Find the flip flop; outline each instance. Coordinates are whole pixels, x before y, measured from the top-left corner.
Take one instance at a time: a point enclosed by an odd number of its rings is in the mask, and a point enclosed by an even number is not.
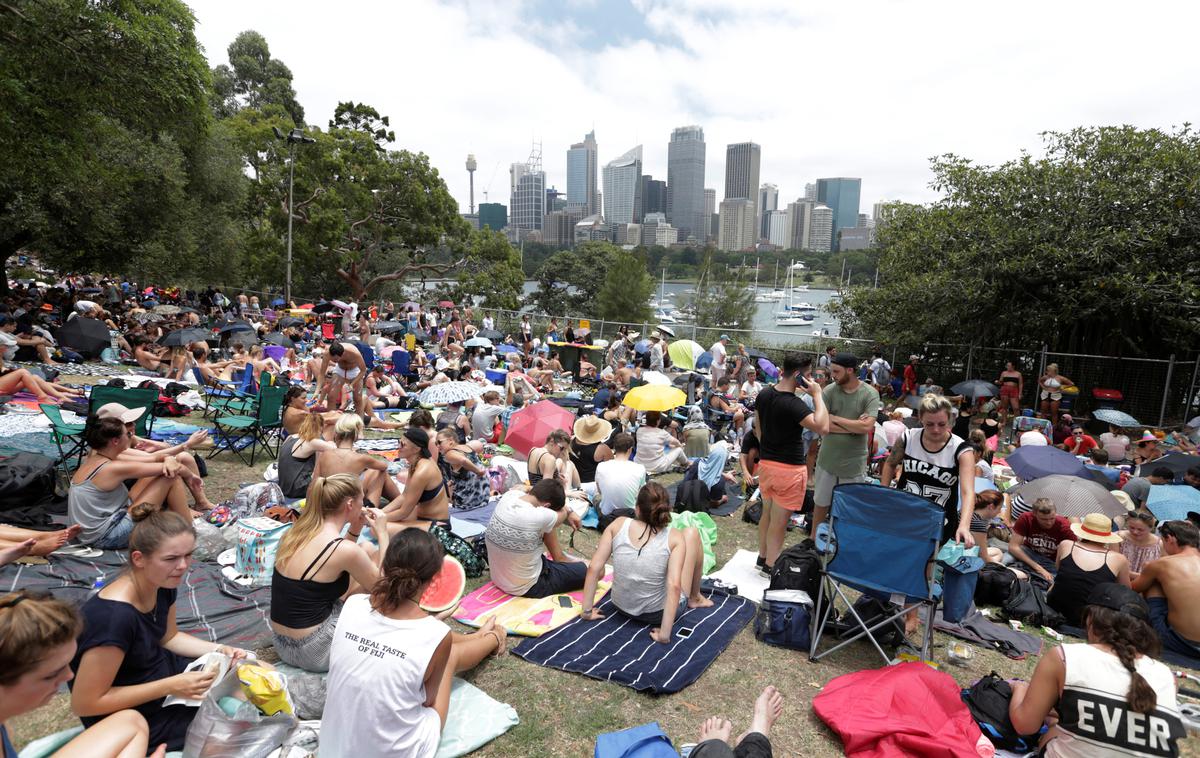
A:
[[[95,558],[104,555],[102,550],[83,545],[73,545],[69,544],[52,551],[53,555],[74,557],[79,558]]]

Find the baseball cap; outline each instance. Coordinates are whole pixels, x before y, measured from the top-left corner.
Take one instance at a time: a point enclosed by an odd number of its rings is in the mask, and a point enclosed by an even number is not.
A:
[[[860,361],[857,357],[849,353],[840,353],[831,359],[831,363],[845,368],[852,369],[858,368]]]
[[[102,419],[111,418],[119,419],[123,423],[132,423],[141,417],[145,413],[145,407],[133,409],[128,408],[119,403],[113,402],[101,406],[96,412],[97,417]]]
[[[729,335],[725,334],[721,334],[723,335],[720,335],[719,340],[726,340],[730,339]]]
[[[1145,621],[1149,619],[1149,608],[1143,597],[1131,588],[1117,583],[1105,582],[1093,587],[1087,598],[1087,605],[1095,605],[1123,613]]]

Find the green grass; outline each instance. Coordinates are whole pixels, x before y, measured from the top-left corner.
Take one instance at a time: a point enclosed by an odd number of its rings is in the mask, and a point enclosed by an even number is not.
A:
[[[752,625],[748,625],[695,683],[680,693],[664,696],[641,695],[628,688],[530,664],[511,655],[488,659],[465,677],[493,697],[514,706],[522,723],[473,755],[484,756],[591,756],[597,734],[656,720],[677,744],[696,741],[699,725],[707,715],[721,715],[733,720],[735,736],[748,727],[754,700],[765,685],[774,684],[784,695],[784,711],[771,736],[776,756],[841,756],[841,742],[814,714],[810,702],[826,682],[839,675],[882,665],[880,657],[867,643],[857,643],[814,665],[804,653],[765,645],[754,639]],[[946,664],[945,648],[951,637],[935,632],[932,657],[963,686],[994,670],[1006,677],[1030,677],[1037,660],[1016,661],[975,646],[976,657],[967,668]],[[79,724],[62,694],[46,707],[12,720],[8,726],[18,749],[33,738]],[[205,483],[214,502],[230,497],[240,483],[258,479],[269,461],[258,460],[253,471],[225,452],[209,463],[210,474]],[[740,520],[740,512],[728,518],[717,518],[719,537],[714,551],[721,566],[740,548],[757,550],[757,528]],[[596,532],[587,530],[575,539],[579,552],[589,556],[598,542]],[[1182,746],[1182,755],[1200,756],[1200,740],[1193,737]],[[469,583],[471,590],[487,581],[486,575]],[[801,538],[796,532],[789,534],[789,544]],[[510,649],[521,640],[511,638]],[[457,631],[469,631],[454,623]]]

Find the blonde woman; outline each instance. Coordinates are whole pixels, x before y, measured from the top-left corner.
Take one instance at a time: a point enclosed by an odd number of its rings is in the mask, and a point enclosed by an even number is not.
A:
[[[330,647],[343,602],[352,594],[368,591],[379,578],[379,564],[389,544],[388,529],[375,527],[386,520],[381,511],[365,507],[362,486],[357,478],[348,474],[337,474],[312,480],[305,507],[300,517],[279,544],[271,588],[271,624],[276,652],[285,663],[310,671],[328,671]],[[379,543],[379,549],[357,545],[363,526],[370,527]]]
[[[318,458],[314,471],[314,476],[328,477],[339,473],[351,474],[361,480],[368,506],[374,507],[386,499],[391,502],[400,496],[400,489],[387,472],[388,465],[385,459],[354,451],[354,443],[362,437],[364,427],[363,418],[353,414],[343,414],[334,425],[334,449],[323,451]]]
[[[1058,366],[1055,362],[1046,366],[1045,373],[1038,381],[1039,389],[1040,408],[1042,415],[1050,417],[1054,425],[1058,424],[1060,403],[1062,399],[1062,388],[1074,386],[1074,382],[1058,373]]]

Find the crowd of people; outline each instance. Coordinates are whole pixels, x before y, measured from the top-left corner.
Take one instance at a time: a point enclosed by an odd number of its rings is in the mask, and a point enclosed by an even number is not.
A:
[[[0,358],[51,364],[76,357],[52,335],[52,320],[94,319],[107,325],[111,340],[103,359],[213,390],[275,382],[285,384],[277,477],[284,496],[305,501],[277,551],[271,585],[270,628],[277,656],[288,665],[329,675],[321,754],[433,754],[447,718],[451,677],[506,651],[506,631],[492,622],[461,635],[417,603],[441,567],[452,512],[482,508],[499,495],[483,536],[491,582],[506,593],[532,599],[583,589],[583,620],[598,620],[597,585],[611,565],[613,609],[670,645],[680,613],[712,604],[700,589],[704,548],[696,528],[671,529],[672,499],[658,477],[674,471],[703,482],[710,506],[721,505],[736,486],[761,498],[757,562],[770,575],[799,516],[812,534],[828,520],[837,485],[874,481],[924,497],[944,511],[942,541],[977,547],[982,558],[1047,581],[1049,602],[1089,640],[1044,656],[1030,684],[1013,687],[1012,723],[1031,727],[1058,710],[1046,755],[1078,755],[1098,729],[1078,692],[1103,691],[1171,744],[1178,739],[1178,711],[1169,672],[1153,658],[1161,649],[1200,660],[1200,533],[1190,520],[1158,522],[1145,508],[1150,487],[1175,477],[1154,467],[1166,437],[1149,432],[1135,443],[1116,427],[1096,440],[1058,405],[1070,381],[1051,364],[1038,382],[1039,409],[1053,430],[1008,436],[1009,420],[1020,413],[1025,379],[1010,361],[996,379],[1001,391],[992,404],[947,395],[930,382],[919,383],[916,355],[897,373],[877,349],[868,361],[831,347],[818,357],[787,353],[771,378],[745,348],[723,334],[708,350],[713,363],[694,381],[682,372],[690,405],[640,413],[621,402],[626,392],[670,368],[669,335],[621,330],[610,344],[596,341],[583,324],[553,322],[539,336],[527,317],[507,336],[473,307],[360,306],[335,301],[310,309],[240,295],[149,289],[111,279],[72,278],[66,287],[26,287],[0,307]],[[0,527],[0,564],[30,552],[46,554],[69,542],[128,553],[130,567],[77,610],[23,591],[0,597],[0,693],[21,693],[25,711],[42,703],[57,684],[71,679],[71,706],[87,728],[93,755],[144,755],[148,749],[179,749],[195,710],[162,702],[167,696],[195,699],[213,684],[213,674],[183,671],[188,661],[213,650],[239,661],[252,654],[184,634],[175,625],[175,598],[196,544],[191,519],[213,508],[194,451],[208,443],[203,432],[174,447],[135,436],[141,410],[112,403],[90,414],[83,436],[88,451],[70,480],[68,529],[46,534]],[[1055,444],[1114,480],[1132,507],[1117,523],[1102,513],[1068,520],[1045,498],[1028,503],[976,483],[993,479],[993,454],[1007,445]],[[582,388],[589,394],[570,429],[553,429],[525,455],[523,483],[498,494],[485,460],[505,437],[512,415],[538,399]],[[730,747],[728,721],[709,719],[694,754],[770,755],[767,735],[783,704],[770,687],[756,705],[751,733]],[[594,505],[600,520],[599,545],[588,559],[560,542],[562,528],[581,529],[581,513],[568,502]],[[81,393],[23,368],[0,378],[45,400],[79,399]],[[420,392],[448,382],[466,382],[478,390],[432,413],[416,400]],[[368,428],[396,439],[403,475],[389,473],[388,462],[359,448]],[[590,348],[568,373],[559,354],[563,341]],[[181,329],[203,332],[164,350],[160,341]],[[1128,458],[1146,475],[1129,477],[1118,465]],[[411,412],[403,425],[388,416],[400,408]],[[0,706],[0,724],[22,710]],[[36,640],[26,655],[11,640]],[[1200,489],[1200,469],[1186,480]]]

